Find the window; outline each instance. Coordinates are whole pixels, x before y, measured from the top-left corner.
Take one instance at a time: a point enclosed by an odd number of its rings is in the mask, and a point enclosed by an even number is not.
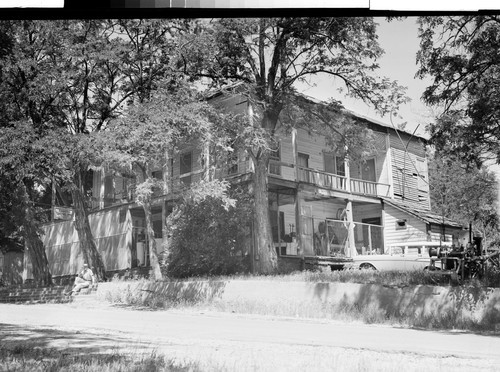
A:
[[[153,171],[152,173],[152,177],[157,180],[163,180],[163,172],[160,170],[156,170],[158,171]]]
[[[371,158],[373,159],[368,159],[364,162],[361,165],[361,176],[362,180],[374,182],[376,182],[375,158]]]
[[[324,153],[324,164],[325,172],[334,174],[345,177],[345,165],[343,157],[337,156],[331,153]]]
[[[278,148],[275,150],[271,151],[270,157],[270,161],[269,165],[268,170],[269,173],[275,175],[281,175],[281,166],[278,164],[273,162],[280,162],[281,159],[280,154],[280,147],[278,144]]]
[[[400,220],[396,220],[396,230],[403,230],[407,229],[407,220],[405,219],[398,219]]]
[[[227,162],[228,170],[228,174],[234,174],[238,173],[238,155],[236,151],[234,149],[233,151],[228,153]]]
[[[310,167],[309,166],[309,155],[307,154],[302,153],[298,153],[298,166],[306,168]]]
[[[180,155],[180,179],[183,184],[187,186],[191,184],[192,161],[192,152],[188,152]]]

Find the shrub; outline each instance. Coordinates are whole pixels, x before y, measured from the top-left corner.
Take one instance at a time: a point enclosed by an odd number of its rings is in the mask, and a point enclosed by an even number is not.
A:
[[[171,229],[170,254],[167,260],[168,264],[166,271],[169,276],[180,277],[211,275],[228,275],[248,271],[249,261],[248,256],[250,231],[249,226],[252,214],[251,199],[247,193],[241,189],[216,191],[207,193],[207,184],[194,189],[185,197],[183,203],[169,216],[169,225]],[[201,198],[199,188],[203,189]]]

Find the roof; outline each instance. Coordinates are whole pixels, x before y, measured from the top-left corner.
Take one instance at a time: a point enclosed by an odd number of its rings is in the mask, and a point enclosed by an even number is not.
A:
[[[345,114],[349,115],[356,118],[364,120],[370,123],[378,126],[395,130],[399,132],[404,133],[413,137],[417,137],[422,140],[428,141],[428,139],[419,135],[397,128],[390,124],[371,118],[365,116],[357,113],[342,106],[341,111]],[[214,98],[224,93],[238,88],[244,84],[241,82],[238,82],[229,84],[224,87],[215,89],[210,91],[205,94],[205,99],[209,100]],[[306,100],[314,104],[323,105],[328,105],[328,103],[324,101],[318,99],[301,93],[295,93],[296,95],[301,97]]]
[[[439,225],[443,225],[450,227],[459,228],[463,229],[464,227],[459,223],[443,216],[423,207],[423,206],[413,202],[396,200],[387,198],[382,198],[383,201],[389,205],[417,218],[427,223]]]

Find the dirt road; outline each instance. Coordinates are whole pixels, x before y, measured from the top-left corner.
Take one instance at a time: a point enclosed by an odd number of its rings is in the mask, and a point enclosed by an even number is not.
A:
[[[454,332],[438,332],[403,329],[380,326],[315,320],[253,316],[197,311],[142,311],[107,307],[86,309],[67,305],[0,305],[0,342],[29,342],[36,346],[58,348],[62,350],[89,353],[108,352],[141,353],[155,350],[179,361],[195,361],[207,370],[250,371],[296,371],[337,370],[402,371],[419,371],[425,368],[447,371],[500,371],[500,337]]]

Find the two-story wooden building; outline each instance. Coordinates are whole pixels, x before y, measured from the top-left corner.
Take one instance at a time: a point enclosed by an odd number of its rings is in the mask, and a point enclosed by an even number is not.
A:
[[[377,121],[363,117],[347,110],[342,110],[340,114],[346,116],[372,131],[376,151],[361,162],[348,162],[328,145],[324,137],[304,128],[296,127],[290,132],[278,132],[279,148],[274,152],[268,168],[268,182],[270,221],[277,251],[280,256],[300,257],[307,256],[351,256],[364,253],[382,253],[388,244],[397,242],[447,239],[459,242],[465,234],[461,226],[431,211],[429,189],[425,139]],[[104,171],[94,173],[92,194],[93,198],[92,211],[89,218],[96,243],[103,256],[107,271],[120,270],[148,264],[144,230],[145,224],[142,210],[134,201],[134,179],[109,175]],[[227,165],[222,167],[200,161],[203,149],[187,146],[178,154],[170,158],[168,168],[170,184],[166,195],[157,194],[153,214],[155,237],[161,241],[166,216],[176,202],[179,186],[191,184],[210,174],[214,177],[225,178],[234,183],[251,183],[253,170],[250,158],[241,150],[235,151]],[[83,259],[78,247],[78,237],[69,213],[67,221],[56,221],[46,226],[44,240],[53,276],[76,273]],[[251,112],[249,103],[242,96],[229,96],[219,93],[209,98],[213,103],[244,112]],[[165,169],[158,169],[152,175],[162,180]]]

